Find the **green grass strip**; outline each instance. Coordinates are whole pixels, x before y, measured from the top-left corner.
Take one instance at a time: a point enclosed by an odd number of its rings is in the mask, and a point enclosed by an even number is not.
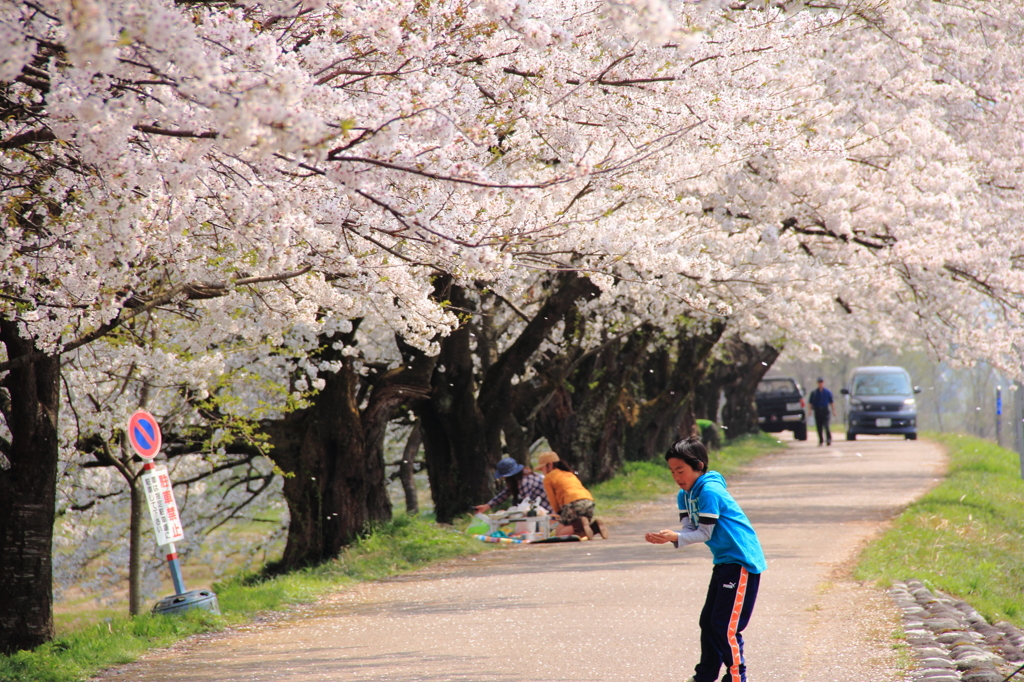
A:
[[[152,648],[167,646],[192,634],[219,629],[222,619],[202,611],[191,611],[179,617],[156,616],[148,614],[132,619],[120,617],[67,634],[33,650],[18,652],[10,656],[0,656],[0,680],[16,682],[62,682],[85,679],[103,668],[131,662]]]
[[[664,459],[660,458],[654,461],[636,462],[627,462],[618,476],[610,480],[589,487],[595,499],[597,516],[624,511],[633,504],[648,502],[677,494],[679,489],[673,480]],[[709,455],[709,468],[729,477],[758,456],[783,449],[780,441],[770,434],[761,433],[735,439],[719,450],[712,450]]]
[[[930,433],[923,436],[946,446],[949,454],[949,473],[943,482],[905,510],[886,533],[867,547],[860,558],[855,574],[858,579],[878,581],[883,587],[898,579],[919,578],[929,586],[968,602],[991,622],[1005,620],[1024,627],[1024,488],[1018,455],[989,441],[967,436]]]
[[[736,473],[757,457],[772,452],[783,450],[786,446],[773,434],[760,432],[754,435],[748,435],[727,441],[725,447],[718,451],[711,451],[709,459],[709,469],[717,471],[727,477]]]
[[[270,578],[258,575],[245,575],[213,586],[224,616],[216,616],[198,609],[174,616],[145,614],[137,617],[119,616],[69,632],[34,650],[0,657],[0,682],[80,682],[106,668],[129,663],[154,648],[165,647],[194,634],[214,631],[246,622],[259,612],[285,609],[291,605],[311,602],[326,594],[361,581],[376,580],[442,560],[502,548],[480,542],[449,527],[440,526],[425,518],[402,516],[380,526],[346,550],[337,560],[304,570]],[[664,461],[628,463],[619,477],[591,487],[602,513],[614,513],[632,504],[656,500],[678,491]],[[781,448],[776,438],[763,434],[735,440],[719,451],[711,452],[711,467],[727,475],[758,455]]]

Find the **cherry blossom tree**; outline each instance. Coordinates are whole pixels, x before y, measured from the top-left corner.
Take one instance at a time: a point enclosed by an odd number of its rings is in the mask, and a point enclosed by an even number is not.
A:
[[[356,391],[342,342],[321,365],[314,351],[352,320],[370,319],[371,337],[398,336],[407,356],[433,357],[466,334],[457,310],[437,296],[432,278],[440,275],[462,289],[479,281],[513,303],[546,271],[582,273],[595,291],[585,351],[601,346],[602,326],[670,328],[678,315],[729,320],[726,335],[753,344],[839,348],[850,335],[897,340],[910,325],[924,330],[937,352],[983,357],[1019,373],[1021,284],[1019,234],[1021,2],[1007,3],[996,15],[981,1],[804,4],[567,1],[563,2],[269,2],[244,6],[189,1],[40,0],[0,5],[2,228],[0,283],[8,470],[0,474],[0,572],[14,577],[0,604],[0,650],[30,647],[52,635],[48,580],[54,487],[60,442],[60,359],[157,311],[194,317],[192,329],[161,334],[162,366],[188,374],[202,357],[230,365],[220,348],[250,345],[243,367],[261,367],[290,396],[299,363],[314,381],[343,383],[346,401]],[[493,371],[502,380],[467,392],[472,401],[497,404],[545,353],[545,344],[512,350],[530,321],[512,325]],[[495,427],[472,437],[485,462],[494,456]],[[240,387],[239,413],[267,394]],[[275,418],[288,419],[287,399],[279,401]],[[424,443],[439,442],[424,422]]]
[[[237,325],[216,313],[239,310],[238,298],[272,295],[270,284],[285,283],[266,308],[280,304],[273,319],[293,321],[323,308],[351,318],[370,305],[413,344],[452,327],[452,319],[431,302],[419,263],[463,276],[511,261],[506,246],[566,233],[571,223],[551,218],[562,209],[550,207],[528,217],[515,204],[531,190],[559,189],[545,200],[576,207],[572,221],[602,214],[608,207],[583,178],[605,179],[665,148],[693,125],[692,121],[626,147],[570,139],[567,159],[545,156],[552,143],[520,121],[545,114],[544,97],[522,89],[532,76],[514,65],[519,52],[568,42],[569,33],[513,6],[478,7],[456,2],[431,7],[371,5],[339,11],[310,6],[236,8],[194,3],[5,4],[3,77],[10,116],[4,124],[6,265],[4,270],[6,382],[12,405],[33,408],[34,418],[11,420],[9,483],[29,472],[24,461],[39,462],[41,478],[51,478],[57,454],[57,356],[94,341],[138,316],[179,301],[224,298],[226,305],[210,306],[209,331]],[[31,499],[33,524],[15,532],[0,553],[20,565],[39,563],[10,551],[24,533],[38,539],[40,557],[48,556],[52,490],[39,497],[13,484],[9,509]],[[13,599],[12,612],[38,615],[36,626],[11,625],[28,638],[5,641],[4,648],[28,646],[49,636],[48,607],[24,609]],[[550,138],[593,124],[564,119],[565,101],[555,113]],[[559,260],[537,248],[523,257],[538,265]],[[40,585],[35,567],[23,576]],[[558,86],[570,93],[576,85],[568,79]]]
[[[835,312],[834,334],[822,333],[812,347],[825,342],[842,351],[851,338],[888,343],[898,342],[911,327],[923,335],[937,355],[957,355],[961,361],[990,357],[1015,374],[1020,372],[1019,348],[1021,291],[1020,256],[1021,107],[1018,92],[1020,63],[1014,37],[1024,24],[1022,8],[1013,2],[994,14],[986,3],[905,2],[876,7],[851,6],[850,27],[819,47],[825,58],[810,85],[822,96],[803,100],[808,136],[830,136],[843,146],[803,168],[777,162],[769,156],[753,160],[734,177],[736,190],[722,204],[724,218],[741,229],[756,229],[791,253],[802,251],[828,274],[813,281],[823,298],[834,300],[834,308],[808,306],[808,313]]]

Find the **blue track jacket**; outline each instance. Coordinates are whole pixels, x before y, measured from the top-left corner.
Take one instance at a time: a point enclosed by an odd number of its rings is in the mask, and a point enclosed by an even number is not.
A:
[[[677,499],[681,520],[690,522],[695,526],[703,519],[715,519],[715,525],[710,538],[706,542],[712,553],[714,564],[740,564],[752,573],[760,573],[767,569],[765,558],[757,536],[747,517],[728,491],[725,479],[717,471],[709,471],[698,478],[689,492],[680,489]]]

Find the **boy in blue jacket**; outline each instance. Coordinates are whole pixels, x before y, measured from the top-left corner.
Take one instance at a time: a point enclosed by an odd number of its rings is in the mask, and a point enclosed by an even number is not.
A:
[[[766,568],[765,558],[753,527],[739,506],[727,491],[725,479],[718,472],[708,471],[708,454],[704,445],[696,438],[678,440],[670,447],[665,456],[674,479],[681,489],[677,497],[682,531],[665,530],[646,534],[645,539],[654,544],[671,543],[678,548],[704,541],[712,551],[714,566],[706,600],[699,619],[701,650],[701,657],[694,674],[687,682],[715,682],[724,663],[726,670],[721,682],[747,682],[742,633],[747,625],[755,603],[761,574]]]

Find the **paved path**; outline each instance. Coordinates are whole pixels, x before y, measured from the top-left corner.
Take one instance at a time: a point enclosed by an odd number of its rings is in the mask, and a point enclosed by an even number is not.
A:
[[[301,610],[295,617],[180,646],[104,676],[103,680],[226,682],[426,682],[679,681],[691,676],[698,649],[697,621],[711,568],[709,551],[702,545],[680,550],[643,543],[643,532],[677,525],[673,500],[638,507],[628,516],[611,519],[612,537],[608,541],[513,547],[383,582],[362,586]],[[864,437],[856,442],[837,441],[830,449],[791,441],[789,451],[763,458],[742,475],[730,477],[730,489],[755,524],[769,561],[752,621],[746,633],[750,682],[893,682],[899,677],[889,639],[898,621],[898,612],[883,594],[843,579],[842,568],[880,524],[935,483],[945,460],[939,446],[884,437]]]

